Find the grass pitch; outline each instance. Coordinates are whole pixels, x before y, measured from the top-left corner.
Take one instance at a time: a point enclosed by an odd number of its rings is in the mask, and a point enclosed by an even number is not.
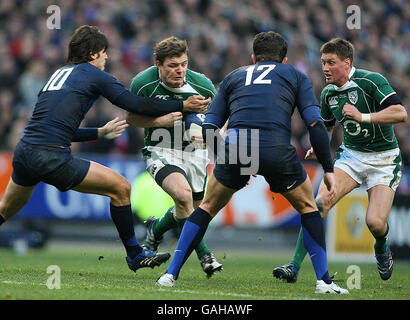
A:
[[[347,267],[352,264],[360,266],[360,289],[351,289],[349,295],[315,295],[315,272],[308,257],[305,261],[296,284],[287,284],[272,277],[273,268],[288,262],[290,256],[276,255],[272,253],[244,253],[225,251],[214,251],[215,255],[224,265],[224,271],[214,275],[211,279],[207,279],[201,268],[195,253],[186,261],[175,288],[160,288],[155,285],[155,281],[166,269],[169,263],[153,269],[140,269],[135,274],[129,270],[125,262],[123,249],[114,247],[106,248],[100,245],[95,247],[52,247],[30,251],[26,256],[18,256],[10,249],[0,249],[0,300],[131,300],[307,300],[311,299],[386,300],[410,300],[410,262],[395,261],[393,276],[389,281],[382,281],[379,277],[375,263],[328,263],[331,274],[337,272],[338,285],[346,288],[348,278]],[[51,265],[58,266],[61,272],[60,289],[49,289],[46,283],[50,276],[56,276],[55,272],[47,273],[47,268]],[[169,248],[168,252],[173,252],[173,248]]]

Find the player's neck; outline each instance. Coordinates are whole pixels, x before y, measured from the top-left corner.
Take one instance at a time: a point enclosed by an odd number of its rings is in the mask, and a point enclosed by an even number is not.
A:
[[[339,88],[343,87],[349,80],[349,79],[348,75],[347,77],[345,77],[340,81],[337,83],[334,84]]]
[[[353,67],[351,67],[348,71],[346,75],[337,83],[334,84],[339,88],[343,87],[349,80],[355,71],[355,68]]]
[[[104,71],[104,70],[103,66],[102,68],[101,65],[96,62],[96,60],[91,60],[93,61],[88,61],[88,63],[103,71]]]

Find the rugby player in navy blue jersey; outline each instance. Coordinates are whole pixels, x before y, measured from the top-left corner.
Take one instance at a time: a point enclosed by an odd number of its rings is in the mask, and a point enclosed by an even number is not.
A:
[[[134,273],[138,268],[158,266],[169,259],[169,253],[157,254],[139,245],[134,233],[132,213],[130,203],[130,184],[122,175],[100,164],[72,156],[70,148],[71,142],[93,140],[107,133],[96,128],[79,128],[80,124],[96,99],[101,95],[117,106],[130,112],[155,116],[163,115],[174,111],[204,112],[210,101],[200,96],[193,96],[184,101],[167,101],[159,99],[140,97],[130,92],[112,76],[104,71],[107,56],[108,40],[95,26],[81,26],[74,33],[69,43],[67,64],[56,71],[41,90],[32,115],[14,152],[12,176],[0,204],[0,225],[20,211],[30,199],[37,184],[41,181],[53,185],[61,191],[74,190],[79,192],[97,194],[110,197],[110,213],[127,253],[126,260],[129,267]]]
[[[192,251],[203,237],[211,220],[228,202],[236,191],[244,187],[253,173],[264,176],[272,191],[283,195],[301,215],[304,243],[310,255],[317,278],[315,293],[349,293],[346,289],[341,288],[332,281],[328,272],[325,239],[323,223],[314,199],[311,183],[291,143],[291,117],[296,106],[308,129],[311,143],[325,172],[324,181],[331,195],[335,193],[335,185],[332,160],[327,132],[320,114],[319,104],[313,92],[311,82],[308,77],[287,63],[287,43],[280,34],[271,31],[257,34],[254,38],[252,60],[254,64],[236,69],[223,80],[206,115],[202,129],[204,138],[208,146],[216,155],[216,164],[203,201],[192,213],[185,224],[172,260],[165,274],[156,281],[159,286],[174,286],[182,266]],[[219,132],[228,119],[227,138],[221,151]],[[247,155],[251,154],[249,163],[230,160],[241,159],[241,147]]]

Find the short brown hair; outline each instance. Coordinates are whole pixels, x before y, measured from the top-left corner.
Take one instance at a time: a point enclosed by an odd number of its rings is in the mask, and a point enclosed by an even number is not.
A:
[[[90,56],[91,54],[95,54],[103,50],[108,50],[108,41],[106,37],[97,27],[93,26],[84,25],[76,29],[70,41],[68,48],[68,53],[67,64],[77,64],[94,60]]]
[[[162,64],[165,60],[167,58],[175,57],[179,57],[184,54],[188,52],[188,48],[187,41],[179,39],[173,36],[163,40],[156,44],[154,51],[154,56],[155,60],[160,62]]]
[[[286,40],[279,33],[272,31],[258,33],[254,38],[253,45],[253,52],[255,56],[257,62],[261,60],[272,60],[277,62],[281,62],[286,57],[288,46]]]
[[[354,48],[354,47],[352,43],[344,39],[340,38],[334,38],[321,46],[320,51],[323,54],[329,53],[333,53],[335,54],[342,60],[347,59],[345,58],[350,59],[350,62],[351,66],[353,62]]]

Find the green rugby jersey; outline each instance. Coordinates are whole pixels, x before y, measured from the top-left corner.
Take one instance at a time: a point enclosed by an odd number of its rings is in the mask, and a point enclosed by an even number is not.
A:
[[[345,118],[342,114],[343,106],[347,103],[353,105],[362,113],[373,113],[382,110],[381,105],[386,98],[396,93],[392,88],[385,77],[380,74],[361,69],[357,69],[353,67],[349,75],[349,79],[342,87],[338,87],[332,84],[327,85],[323,90],[321,94],[321,116],[325,122],[339,121],[343,130],[343,142],[345,146],[354,150],[365,152],[375,152],[393,149],[398,147],[398,143],[394,133],[393,124],[384,124],[364,123],[358,122],[349,117]]]
[[[168,86],[164,83],[161,80],[158,67],[152,66],[141,72],[134,77],[132,81],[130,91],[140,96],[160,98],[167,100],[185,100],[190,96],[199,94],[205,97],[205,99],[214,97],[216,92],[215,88],[211,81],[204,75],[188,69],[185,78],[184,85],[180,88],[173,88]],[[158,140],[158,131],[153,136],[154,130],[159,128],[145,128],[144,133],[144,146],[154,146],[159,144],[171,148],[179,148],[180,145],[184,149],[190,142],[183,139],[183,130],[182,126],[170,128],[161,128],[161,130],[168,130],[171,141]],[[146,153],[145,149],[142,153]]]

